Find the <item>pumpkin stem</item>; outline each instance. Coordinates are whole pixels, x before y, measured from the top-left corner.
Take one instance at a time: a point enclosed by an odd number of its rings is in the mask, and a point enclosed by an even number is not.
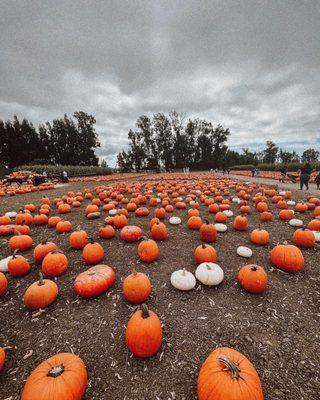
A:
[[[225,370],[226,371],[230,372],[231,375],[233,379],[237,379],[241,378],[239,374],[240,374],[241,371],[238,365],[228,358],[228,357],[224,355],[220,355],[217,357],[218,361],[219,361],[226,367]]]
[[[185,276],[186,274],[186,270],[187,269],[183,268],[182,275]]]
[[[132,269],[132,273],[135,277],[137,274],[137,272],[134,266]]]
[[[206,247],[206,246],[203,242],[202,247],[204,250]]]
[[[55,378],[59,376],[63,373],[65,369],[63,365],[60,365],[53,367],[47,374],[48,377],[52,377]]]
[[[16,258],[17,252],[18,254],[19,249],[15,249],[13,253],[12,258]]]
[[[207,262],[206,266],[207,270],[211,270],[211,267]]]
[[[42,245],[46,245],[47,244],[47,240],[46,239],[41,242]]]
[[[258,270],[257,266],[253,264],[252,266],[251,264],[251,270],[253,271],[257,271]]]
[[[149,313],[149,311],[147,306],[144,302],[141,306],[142,316],[142,318],[146,319],[147,318],[150,316]]]
[[[39,281],[38,285],[41,286],[45,284],[43,279],[43,275],[40,271],[39,273]]]
[[[208,219],[204,219],[204,220],[207,225],[210,224],[209,220]]]

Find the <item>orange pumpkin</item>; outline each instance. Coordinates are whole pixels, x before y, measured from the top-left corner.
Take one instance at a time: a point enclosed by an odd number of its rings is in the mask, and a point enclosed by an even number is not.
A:
[[[102,261],[105,255],[105,253],[103,247],[92,239],[90,239],[89,243],[83,248],[82,257],[84,261],[88,264],[97,264]]]
[[[103,227],[100,227],[98,232],[99,236],[100,237],[104,239],[110,239],[115,236],[115,230],[112,225],[107,225]],[[125,229],[126,227],[122,228]]]
[[[260,293],[264,292],[267,286],[267,275],[265,271],[261,266],[251,264],[245,266],[241,268],[238,274],[238,281],[243,288],[247,291],[251,293]]]
[[[199,232],[200,232],[200,237],[202,241],[209,243],[216,241],[217,237],[217,231],[214,225],[209,223],[209,221],[205,219],[205,223],[201,225]]]
[[[204,244],[200,245],[195,249],[194,256],[196,263],[199,264],[206,262],[213,262],[213,263],[217,261],[217,253],[215,249],[211,246],[207,244]]]
[[[36,263],[41,263],[46,255],[50,252],[57,250],[58,250],[58,246],[55,243],[51,242],[43,241],[35,247],[33,255]]]
[[[49,252],[44,258],[42,262],[42,272],[46,275],[51,277],[58,276],[59,276],[66,272],[68,265],[68,260],[66,256],[61,252],[57,250],[56,250]]]
[[[221,347],[212,352],[201,367],[197,384],[199,400],[263,400],[263,393],[260,379],[254,367],[248,359],[241,353],[233,349],[225,347]]]
[[[302,229],[297,229],[294,233],[292,239],[294,243],[300,247],[306,248],[310,248],[314,247],[315,243],[316,243],[315,236],[311,230],[304,228],[300,228]]]
[[[41,272],[39,281],[35,282],[29,286],[24,295],[23,301],[25,305],[28,309],[33,310],[44,309],[55,301],[57,297],[58,293],[58,288],[55,282],[51,280],[43,279]]]
[[[72,230],[72,226],[71,222],[67,221],[61,221],[57,223],[56,227],[56,231],[59,233],[66,233],[71,231]]]
[[[126,277],[123,283],[122,289],[123,293],[126,300],[132,303],[141,303],[147,300],[151,292],[151,284],[149,278],[144,273],[138,272],[134,269],[133,273]]]
[[[233,224],[233,226],[235,230],[241,231],[245,231],[247,229],[248,225],[248,219],[244,216],[238,216],[234,219]]]
[[[250,239],[252,243],[259,245],[266,245],[269,243],[270,239],[270,237],[268,231],[265,230],[260,228],[258,229],[253,230],[250,234]]]
[[[61,353],[53,356],[43,362],[31,373],[26,382],[21,396],[21,400],[81,400],[83,397],[86,389],[87,381],[87,373],[85,364],[79,357],[71,353]]]
[[[163,240],[168,236],[168,232],[165,224],[160,222],[156,223],[151,227],[151,234],[152,238],[159,241]]]
[[[33,243],[33,239],[28,235],[24,235],[18,234],[20,235],[16,235],[10,238],[9,242],[9,246],[12,252],[15,250],[23,251],[27,250],[32,247]]]
[[[116,278],[114,270],[110,267],[106,265],[96,265],[81,273],[76,277],[74,284],[74,289],[76,293],[82,297],[86,298],[90,298],[98,296],[107,291],[114,283]]]
[[[6,293],[8,284],[8,281],[5,275],[3,274],[5,273],[0,272],[0,297],[1,297]]]
[[[187,225],[189,229],[195,230],[199,230],[201,227],[203,223],[201,218],[198,216],[191,216],[188,220]]]
[[[21,277],[26,275],[30,272],[31,268],[29,263],[27,259],[21,255],[17,255],[17,250],[15,250],[12,257],[13,258],[8,261],[8,270],[11,276],[16,277]]]
[[[159,351],[162,343],[162,331],[160,319],[158,317],[153,311],[149,311],[146,305],[144,303],[139,310],[134,313],[128,322],[126,330],[126,344],[128,348],[135,356],[143,358],[151,357]]]
[[[74,249],[81,249],[85,247],[88,243],[89,241],[87,233],[83,230],[79,230],[79,231],[72,232],[69,238],[69,242],[70,246]]]
[[[287,243],[278,245],[273,248],[270,253],[271,260],[274,265],[278,268],[287,272],[297,272],[301,271],[304,267],[304,258],[302,253],[300,249],[293,245],[289,245]]]
[[[157,243],[153,240],[144,238],[144,240],[143,240],[139,243],[137,251],[138,253],[138,257],[144,262],[150,263],[158,259],[159,253],[159,249]]]
[[[1,346],[0,349],[0,371],[2,370],[5,362],[6,355],[5,351]]]

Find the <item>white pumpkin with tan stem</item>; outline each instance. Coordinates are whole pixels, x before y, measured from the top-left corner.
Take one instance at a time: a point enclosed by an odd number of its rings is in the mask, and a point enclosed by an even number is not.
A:
[[[222,223],[217,223],[214,225],[217,231],[218,232],[223,233],[227,231],[227,225],[226,225]]]
[[[178,270],[172,273],[171,278],[171,284],[177,289],[182,291],[186,291],[191,290],[195,287],[196,283],[196,280],[194,275],[190,272],[185,269],[181,269],[183,270]]]
[[[251,257],[253,253],[251,249],[247,247],[243,246],[239,246],[237,249],[237,254],[242,257],[246,258],[250,258]]]
[[[221,267],[217,264],[208,262],[205,262],[200,264],[197,268],[195,272],[196,277],[199,281],[205,285],[210,286],[214,286],[218,285],[222,282],[224,277],[224,273]]]

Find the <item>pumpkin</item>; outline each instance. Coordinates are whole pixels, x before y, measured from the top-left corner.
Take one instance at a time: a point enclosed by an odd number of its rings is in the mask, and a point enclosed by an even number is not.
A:
[[[33,239],[28,235],[24,235],[21,234],[17,235],[16,235],[10,238],[9,242],[9,246],[12,252],[16,250],[23,251],[27,250],[32,247],[33,243]]]
[[[45,240],[45,241],[42,242],[35,247],[33,255],[36,263],[42,263],[42,262],[44,258],[48,253],[53,251],[58,250],[58,246],[54,243],[53,242],[49,242]]]
[[[198,216],[192,216],[188,219],[187,226],[188,228],[192,230],[199,230],[203,223],[201,218]]]
[[[87,245],[89,241],[87,233],[83,230],[79,230],[79,231],[72,232],[69,238],[69,243],[72,249],[82,249]]]
[[[105,253],[103,248],[99,243],[95,242],[94,241],[93,239],[89,239],[89,243],[83,248],[82,257],[84,261],[88,264],[97,264],[102,261],[105,256]]]
[[[149,279],[146,274],[134,270],[131,274],[125,278],[122,288],[123,294],[126,300],[132,303],[140,303],[145,302],[148,298],[151,292],[151,284]]]
[[[308,208],[307,204],[300,202],[302,203],[297,203],[295,206],[295,210],[300,213],[304,213],[309,210],[308,209]]]
[[[200,245],[195,249],[194,256],[196,263],[199,264],[206,262],[216,262],[217,260],[217,253],[215,249],[211,246],[207,244],[203,244],[201,245]]]
[[[241,353],[233,349],[225,347],[221,347],[212,352],[201,367],[197,382],[198,396],[198,400],[263,400],[263,393],[260,379],[254,367],[248,359]]]
[[[39,281],[35,282],[28,287],[24,295],[23,301],[25,305],[28,309],[33,310],[44,309],[55,301],[57,297],[58,293],[58,288],[55,282],[51,280],[43,279],[41,272]]]
[[[270,237],[268,231],[264,230],[259,227],[259,229],[257,229],[253,230],[250,234],[250,239],[252,243],[259,245],[266,245],[269,243],[270,239]]]
[[[306,248],[310,248],[314,247],[315,243],[315,237],[311,230],[304,228],[300,229],[297,229],[294,233],[292,239],[293,242],[300,247]]]
[[[12,259],[9,260],[8,265],[8,270],[11,276],[16,277],[21,277],[26,275],[30,272],[31,268],[29,263],[27,259],[21,255],[17,255],[17,250],[15,250],[13,254]]]
[[[217,231],[218,232],[222,233],[226,232],[228,228],[226,227],[228,226],[222,223],[217,223],[214,225]]]
[[[242,257],[246,258],[250,258],[252,255],[253,254],[251,249],[247,247],[243,246],[239,246],[236,251],[237,251],[237,254]]]
[[[59,276],[66,272],[68,265],[68,260],[66,256],[61,252],[57,250],[55,250],[50,252],[43,258],[42,265],[42,272],[46,275],[51,277],[58,276]]]
[[[238,230],[239,231],[245,231],[247,229],[248,225],[248,219],[244,216],[237,216],[233,221],[233,225],[234,229]]]
[[[112,225],[107,225],[103,227],[100,227],[98,232],[99,236],[100,237],[104,239],[110,239],[115,236],[115,230]],[[121,229],[125,229],[127,227],[125,227]]]
[[[143,234],[142,229],[139,227],[130,225],[126,225],[128,226],[123,227],[120,232],[120,236],[124,241],[129,242],[134,242],[140,240]]]
[[[139,243],[137,251],[138,253],[138,257],[143,261],[149,263],[154,261],[158,259],[159,253],[159,249],[157,244],[154,240],[145,238]]]
[[[217,231],[214,225],[209,223],[209,221],[205,219],[205,223],[201,225],[200,230],[200,237],[202,241],[209,243],[216,241],[217,237]]]
[[[127,226],[127,217],[125,215],[121,214],[119,215],[115,215],[114,219],[113,224],[115,228],[123,228],[126,224]]]
[[[12,260],[12,256],[10,256],[6,257],[4,252],[0,245],[0,255],[2,252],[2,259],[0,259],[0,272],[8,272],[8,263],[11,258]]]
[[[155,217],[161,219],[167,218],[166,217],[166,212],[164,208],[157,208],[154,212]]]
[[[265,211],[261,213],[260,216],[260,220],[264,222],[269,221],[273,219],[273,214],[271,212]]]
[[[135,356],[143,358],[151,357],[159,351],[162,343],[162,331],[160,319],[158,317],[155,312],[149,310],[145,304],[142,304],[141,309],[136,311],[131,317],[128,322],[126,330],[126,344],[130,352]]]
[[[6,355],[5,351],[1,346],[0,349],[0,371],[2,370],[5,362]]]
[[[299,227],[303,226],[303,221],[299,219],[295,218],[289,220],[289,225],[295,227]]]
[[[71,353],[61,353],[53,356],[43,362],[31,373],[26,382],[21,396],[21,400],[81,400],[83,397],[86,389],[87,381],[87,373],[85,365],[81,358]]]
[[[74,284],[74,289],[76,293],[82,297],[86,298],[90,298],[98,296],[107,291],[114,283],[116,278],[114,270],[110,267],[106,265],[96,265],[81,273],[76,277]]]
[[[179,225],[181,223],[181,219],[179,217],[173,216],[174,217],[170,217],[169,222],[172,225]]]
[[[228,215],[226,213],[222,212],[217,212],[215,216],[215,222],[219,223],[223,223],[227,221],[228,217]]]
[[[53,216],[48,219],[48,227],[53,228],[51,227],[56,227],[57,223],[63,220],[58,216]]]
[[[69,204],[65,204],[63,203],[58,206],[58,213],[61,214],[66,214],[71,212],[71,208]]]
[[[267,286],[267,275],[264,269],[260,266],[252,264],[250,264],[242,267],[238,273],[238,281],[243,288],[247,291],[251,293],[260,293],[264,292]]]
[[[3,215],[4,216],[0,216],[0,225],[7,225],[11,224],[11,220],[9,216]]]
[[[0,272],[0,297],[1,297],[5,294],[7,290],[8,282],[6,277],[3,272]]]
[[[182,291],[186,291],[190,290],[194,288],[196,284],[196,280],[193,274],[185,269],[178,270],[173,272],[170,279],[172,286],[173,286],[177,289]]]
[[[68,221],[61,221],[57,223],[56,227],[56,231],[59,233],[66,233],[71,231],[72,229],[72,224]]]
[[[271,262],[278,268],[287,272],[297,272],[301,271],[304,267],[304,259],[303,255],[301,251],[298,247],[286,243],[275,246],[271,251],[270,254]]]
[[[24,212],[20,212],[16,215],[15,220],[16,224],[19,225],[31,225],[33,221],[33,218],[31,214]]]
[[[288,220],[292,219],[294,215],[294,212],[295,211],[287,209],[289,210],[281,210],[279,213],[279,218],[282,220]]]
[[[206,263],[201,263],[197,268],[195,272],[195,275],[198,280],[205,285],[210,286],[214,286],[218,285],[222,282],[224,277],[224,273],[221,267],[217,264],[209,262],[204,262]]]
[[[88,205],[85,210],[85,214],[87,217],[87,215],[92,213],[99,212],[99,207],[96,205]]]
[[[49,219],[47,216],[48,215],[42,214],[38,214],[33,217],[33,223],[38,226],[41,226],[47,224]]]
[[[156,223],[151,227],[151,234],[152,238],[159,241],[163,240],[168,236],[168,232],[165,224],[160,222]]]
[[[320,231],[320,220],[318,219],[314,219],[312,220],[308,223],[307,228],[314,231]]]

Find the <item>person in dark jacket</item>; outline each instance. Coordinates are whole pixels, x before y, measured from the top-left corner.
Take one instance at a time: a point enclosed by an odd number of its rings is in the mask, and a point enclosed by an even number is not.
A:
[[[310,164],[311,163],[306,163],[300,170],[300,190],[303,190],[303,186],[305,185],[307,190],[309,190],[309,184],[310,176],[312,172],[312,168]]]
[[[281,175],[280,182],[284,183],[285,181],[286,176],[287,172],[287,168],[284,164],[280,170]]]
[[[318,191],[320,188],[320,170],[318,170],[318,172],[315,178],[315,182],[317,186]]]

